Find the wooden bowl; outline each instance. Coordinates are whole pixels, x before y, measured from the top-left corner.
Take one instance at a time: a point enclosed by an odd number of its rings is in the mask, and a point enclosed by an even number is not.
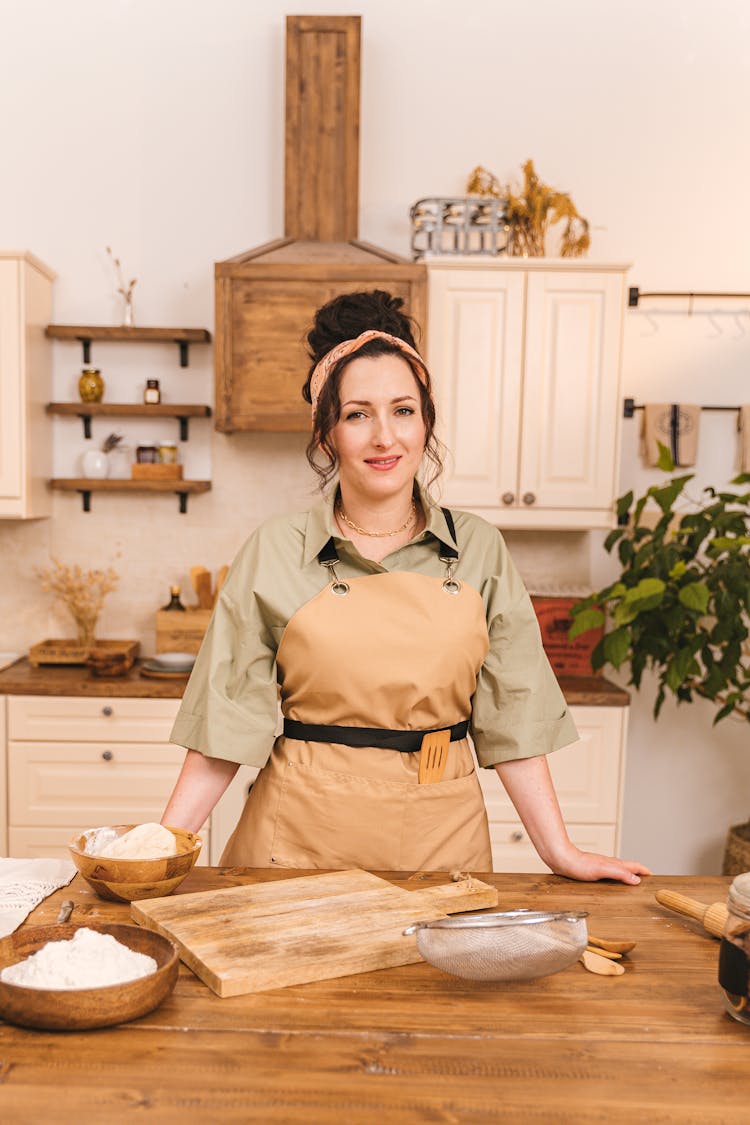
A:
[[[154,957],[158,969],[148,976],[120,984],[86,989],[44,989],[27,987],[0,981],[0,1017],[7,1022],[30,1028],[73,1031],[110,1026],[143,1016],[161,1004],[173,990],[178,976],[179,960],[177,951],[170,941],[161,935],[135,926],[87,922],[85,927],[110,935],[131,949]],[[0,969],[26,958],[51,941],[69,940],[81,926],[72,923],[22,928],[0,941]]]
[[[99,896],[112,901],[129,902],[133,900],[161,897],[171,894],[186,877],[194,865],[202,846],[200,837],[183,829],[169,828],[176,838],[178,853],[173,856],[150,859],[122,859],[85,854],[86,840],[99,829],[90,829],[74,837],[68,846],[72,859],[81,875]],[[134,825],[113,825],[119,836],[130,830]]]

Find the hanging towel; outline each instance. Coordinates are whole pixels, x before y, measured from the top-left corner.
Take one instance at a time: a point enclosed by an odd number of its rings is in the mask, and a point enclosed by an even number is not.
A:
[[[670,451],[676,467],[690,466],[695,464],[697,453],[698,430],[701,410],[700,406],[688,404],[645,404],[643,410],[643,416],[641,434],[641,451],[647,465],[658,465],[659,452],[658,443],[665,445]]]
[[[746,404],[739,407],[739,413],[737,426],[739,433],[739,468],[740,472],[750,472],[750,404]]]

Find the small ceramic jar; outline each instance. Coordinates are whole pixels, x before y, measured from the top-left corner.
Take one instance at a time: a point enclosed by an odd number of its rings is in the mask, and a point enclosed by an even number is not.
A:
[[[105,385],[99,369],[91,367],[84,367],[78,381],[78,388],[81,401],[85,403],[93,403],[102,401]]]
[[[735,877],[729,891],[727,902],[728,915],[721,943],[719,961],[719,982],[723,990],[726,1009],[733,1018],[745,1024],[750,1024],[750,872]]]
[[[137,463],[146,464],[154,464],[159,462],[159,448],[155,445],[147,445],[138,445],[136,449],[136,459]]]
[[[163,464],[176,464],[178,460],[178,450],[176,444],[167,442],[159,442],[159,461]]]

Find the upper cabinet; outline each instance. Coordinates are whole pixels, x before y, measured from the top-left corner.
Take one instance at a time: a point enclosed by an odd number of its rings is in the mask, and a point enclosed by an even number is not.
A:
[[[443,502],[476,512],[503,528],[580,529],[613,526],[618,467],[621,346],[626,266],[561,259],[513,259],[500,262],[452,259],[428,261],[428,358],[438,401],[439,433],[449,450],[443,482]]]
[[[25,519],[49,516],[52,502],[46,484],[51,472],[52,443],[46,405],[51,396],[51,346],[45,335],[45,328],[51,318],[51,291],[55,273],[29,253],[0,251],[0,518]]]

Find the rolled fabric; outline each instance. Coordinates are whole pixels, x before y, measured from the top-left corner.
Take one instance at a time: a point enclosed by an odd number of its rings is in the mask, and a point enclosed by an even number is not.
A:
[[[659,443],[665,445],[671,452],[675,467],[693,466],[696,460],[701,407],[695,404],[644,404],[641,432],[641,452],[648,465],[657,466],[659,457]]]
[[[750,404],[744,404],[739,407],[739,413],[737,426],[739,434],[739,468],[740,472],[750,472]]]

